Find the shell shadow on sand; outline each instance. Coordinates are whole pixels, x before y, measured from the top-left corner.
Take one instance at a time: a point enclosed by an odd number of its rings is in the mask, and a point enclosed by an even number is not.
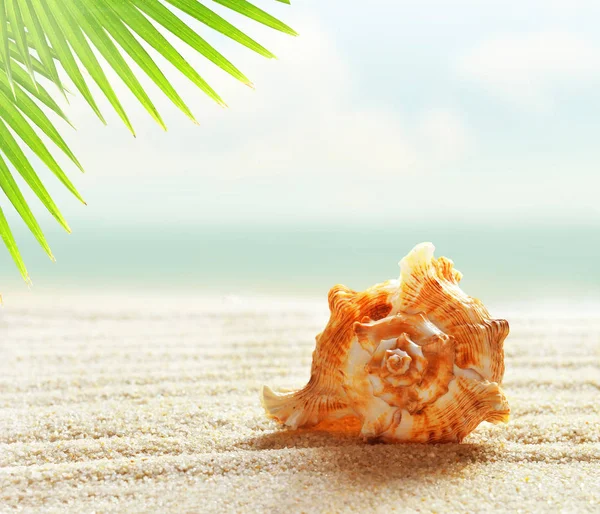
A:
[[[497,446],[485,444],[471,443],[422,444],[418,443],[401,443],[391,444],[365,443],[358,438],[356,433],[327,429],[280,430],[244,441],[244,449],[259,452],[276,452],[278,462],[287,462],[291,473],[287,485],[287,495],[302,498],[306,488],[323,476],[332,485],[331,496],[323,501],[334,502],[337,495],[346,500],[353,498],[359,500],[365,490],[378,491],[382,494],[390,488],[398,498],[420,495],[427,496],[447,483],[459,483],[475,470],[482,471],[491,463],[502,459]]]
[[[501,459],[496,446],[483,443],[446,443],[434,444],[412,443],[387,443],[377,439],[365,441],[360,438],[360,422],[352,418],[344,418],[335,422],[324,422],[312,428],[291,430],[279,427],[276,431],[246,439],[239,444],[240,449],[255,451],[297,449],[329,449],[333,451],[342,450],[347,453],[351,451],[398,454],[402,454],[415,457],[421,456],[449,458],[454,462],[464,461],[468,463],[482,463]]]

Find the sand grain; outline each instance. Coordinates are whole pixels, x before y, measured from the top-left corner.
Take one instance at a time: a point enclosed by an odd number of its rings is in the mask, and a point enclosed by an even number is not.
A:
[[[460,445],[366,445],[354,439],[319,432],[282,430],[264,417],[258,398],[259,388],[265,383],[275,387],[299,387],[307,381],[315,334],[320,331],[327,317],[325,302],[281,300],[124,298],[118,296],[70,297],[9,302],[0,313],[0,512],[380,512],[599,512],[600,503],[600,319],[578,313],[554,315],[494,312],[509,317],[513,331],[506,345],[507,367],[504,386],[512,408],[512,420],[507,426],[482,425]]]

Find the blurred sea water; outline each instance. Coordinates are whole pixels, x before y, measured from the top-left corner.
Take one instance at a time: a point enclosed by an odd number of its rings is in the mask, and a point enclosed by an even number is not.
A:
[[[95,222],[82,225],[71,236],[49,230],[47,234],[57,260],[51,263],[24,230],[17,235],[36,290],[84,289],[90,291],[106,288],[133,291],[155,290],[169,292],[236,294],[275,294],[317,296],[323,295],[337,282],[355,289],[363,289],[375,283],[399,276],[398,262],[417,242],[430,241],[436,245],[436,256],[446,255],[464,275],[463,287],[469,294],[490,302],[531,301],[543,297],[561,298],[561,303],[600,298],[600,225],[568,225],[561,226],[521,224],[416,223],[408,221],[404,223],[335,224],[204,226],[119,226]],[[5,251],[0,254],[0,289],[5,296],[26,288]]]

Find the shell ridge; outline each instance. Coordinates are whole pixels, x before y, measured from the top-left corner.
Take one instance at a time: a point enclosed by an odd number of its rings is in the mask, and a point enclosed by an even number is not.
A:
[[[304,426],[313,426],[328,418],[338,418],[352,412],[349,408],[346,398],[340,395],[333,396],[314,391],[314,386],[309,385],[303,389],[290,393],[277,393],[271,390],[268,386],[264,386],[261,395],[261,402],[268,416],[294,429]]]

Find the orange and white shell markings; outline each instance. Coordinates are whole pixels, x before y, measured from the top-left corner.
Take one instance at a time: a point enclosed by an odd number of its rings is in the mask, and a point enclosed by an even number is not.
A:
[[[304,388],[296,392],[279,394],[264,386],[261,402],[269,416],[292,428],[306,427],[351,416],[360,424],[362,437],[370,440],[425,442],[459,442],[483,421],[495,423],[508,421],[510,409],[500,386],[504,371],[503,343],[509,331],[508,321],[501,319],[492,319],[482,302],[463,293],[458,284],[462,275],[454,269],[452,261],[443,257],[434,258],[434,245],[424,242],[414,248],[400,263],[401,279],[387,281],[358,293],[338,284],[329,293],[330,319],[324,331],[317,335],[310,380]]]

